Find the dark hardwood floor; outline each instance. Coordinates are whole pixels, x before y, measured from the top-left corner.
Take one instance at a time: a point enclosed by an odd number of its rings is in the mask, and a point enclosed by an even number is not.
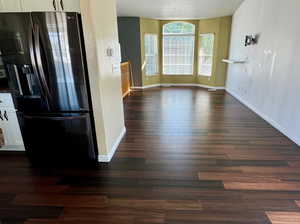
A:
[[[156,88],[131,93],[125,100],[125,111],[127,132],[111,164],[101,164],[98,170],[78,169],[32,169],[23,154],[13,153],[0,153],[0,224],[6,224],[90,224],[94,223],[103,224],[294,224],[300,224],[300,148],[231,96],[223,91],[213,92],[198,88]]]

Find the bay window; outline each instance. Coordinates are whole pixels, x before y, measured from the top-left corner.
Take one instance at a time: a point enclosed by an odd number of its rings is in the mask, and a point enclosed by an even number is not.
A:
[[[146,75],[154,75],[158,74],[158,36],[155,34],[145,34],[145,38],[144,42],[145,46],[145,57],[146,67],[145,65]]]
[[[213,65],[214,51],[214,47],[215,35],[212,33],[208,33],[206,34],[200,34],[200,38],[199,57],[199,69],[198,74],[202,76],[208,76],[208,77],[212,76]]]

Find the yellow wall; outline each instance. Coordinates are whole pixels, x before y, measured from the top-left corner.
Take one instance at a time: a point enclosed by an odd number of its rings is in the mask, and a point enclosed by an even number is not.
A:
[[[140,20],[141,44],[141,53],[142,61],[142,78],[143,86],[157,84],[161,83],[160,82],[160,74],[154,75],[146,75],[145,66],[145,47],[144,40],[145,34],[154,34],[158,35],[158,42],[160,39],[160,34],[161,30],[160,29],[160,25],[158,20],[142,18]],[[159,69],[160,67],[160,59],[159,61]],[[160,52],[160,49],[158,49],[158,52]]]
[[[227,73],[227,63],[223,63],[222,60],[225,59],[229,58],[230,41],[231,37],[231,32],[232,18],[231,16],[229,17],[224,17],[220,19],[220,30],[219,34],[221,38],[219,38],[219,50],[217,58],[216,80],[214,85],[217,86],[224,86],[226,85]]]
[[[231,24],[232,16],[222,17],[213,19],[191,20],[183,21],[186,22],[190,22],[196,26],[195,53],[194,66],[194,70],[193,75],[162,75],[162,29],[164,24],[177,21],[161,21],[150,19],[141,18],[141,33],[142,55],[142,62],[145,63],[144,48],[144,33],[159,33],[160,37],[159,46],[160,69],[159,76],[152,77],[146,76],[143,71],[143,86],[161,83],[188,84],[199,84],[213,86],[217,87],[221,87],[225,86],[227,70],[227,65],[224,63],[222,63],[222,59],[228,58],[229,44],[230,40]],[[198,62],[199,40],[199,35],[204,33],[214,33],[215,35],[214,61],[213,68],[213,73],[211,77],[199,76],[198,73]]]
[[[122,96],[121,89],[121,71],[112,69],[114,64],[116,65],[120,62],[117,55],[114,57],[108,57],[106,54],[106,48],[114,48],[116,53],[119,49],[118,42],[117,18],[116,11],[116,4],[115,0],[81,0],[81,10],[85,43],[88,67],[92,99],[92,103],[94,114],[98,147],[100,156],[106,157],[111,155],[115,144],[119,137],[124,132],[124,117]]]
[[[228,58],[229,47],[231,27],[231,23],[232,17],[224,17],[213,19],[205,19],[199,21],[199,34],[211,33],[215,33],[214,56],[213,73],[211,77],[202,76],[197,74],[197,80],[198,84],[208,85],[213,86],[220,87],[225,86],[227,70],[227,65],[221,60]]]

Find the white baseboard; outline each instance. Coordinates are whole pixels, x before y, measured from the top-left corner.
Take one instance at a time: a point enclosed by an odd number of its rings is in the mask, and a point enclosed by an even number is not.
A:
[[[109,163],[113,157],[121,142],[126,133],[126,128],[124,127],[121,132],[120,134],[116,140],[109,154],[107,155],[99,155],[98,158],[98,162],[102,162]]]
[[[136,90],[143,89],[143,87],[139,86],[135,86],[130,88],[133,90]]]
[[[145,89],[159,87],[162,85],[160,84],[152,84],[154,85],[149,85],[137,87],[132,87],[132,89]]]
[[[262,112],[257,108],[245,100],[237,94],[227,88],[226,91],[241,102],[242,103],[258,115],[266,121],[283,134],[298,145],[300,146],[300,137],[296,136],[284,127],[283,127],[278,123]]]
[[[0,148],[0,151],[3,151],[10,152],[8,151],[13,152],[25,152],[25,146],[23,145],[13,145],[9,146],[2,146],[4,147]]]
[[[180,87],[198,87],[202,88],[211,89],[223,90],[226,88],[224,87],[219,87],[204,85],[200,84],[196,84],[192,83],[190,84],[178,83],[180,84],[172,83],[162,83],[164,84],[160,84],[160,86],[165,87],[171,86]]]
[[[224,90],[225,90],[225,87],[218,87],[205,85],[199,84],[189,83],[191,84],[179,83],[161,83],[161,84],[145,85],[147,86],[137,87],[132,87],[132,89],[145,89],[159,87],[172,87],[170,86],[179,87],[197,87],[209,89]]]
[[[125,97],[130,93],[130,90],[129,90],[125,93],[124,93],[122,97],[124,98]]]

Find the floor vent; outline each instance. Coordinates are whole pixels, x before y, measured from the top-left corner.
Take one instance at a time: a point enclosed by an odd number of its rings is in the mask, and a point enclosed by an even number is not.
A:
[[[214,88],[213,88],[208,89],[209,92],[214,92],[218,90]]]

